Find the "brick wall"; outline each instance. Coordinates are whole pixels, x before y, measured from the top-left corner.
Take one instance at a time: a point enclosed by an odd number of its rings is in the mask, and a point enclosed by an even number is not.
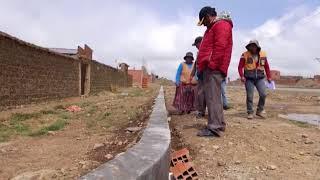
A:
[[[304,78],[301,76],[280,76],[280,78],[281,79],[277,80],[276,81],[277,84],[286,85],[296,85],[296,83],[300,80]]]
[[[94,93],[105,90],[111,90],[112,86],[117,87],[125,87],[132,86],[132,77],[127,75],[127,74],[118,70],[114,68],[100,63],[96,61],[92,61],[91,63],[90,72],[90,93]]]
[[[148,73],[143,70],[136,70],[130,69],[132,70],[128,70],[128,74],[132,76],[133,82],[134,83],[140,86],[142,85],[142,81],[145,77],[147,79],[147,83],[151,83],[153,82],[152,75],[148,75]]]
[[[2,33],[0,33],[0,107],[7,106],[12,106],[45,100],[79,95],[79,76],[78,61],[75,59],[54,53],[42,48],[24,42]]]
[[[132,77],[129,75],[114,68],[89,59],[79,59],[56,53],[49,50],[23,41],[1,32],[0,33],[0,109],[7,107],[54,99],[58,99],[68,97],[74,97],[79,96],[81,91],[80,80],[80,64],[84,63],[88,65],[89,69],[88,84],[86,88],[89,88],[88,92],[94,93],[105,90],[110,90],[112,86],[123,87],[132,86]],[[88,57],[92,56],[92,50],[85,46],[85,52]]]
[[[143,74],[142,70],[128,70],[128,75],[129,73],[132,77],[133,81],[133,83],[136,83],[140,85],[142,82],[142,72]]]
[[[314,77],[314,81],[319,84],[320,84],[320,75],[315,75]]]

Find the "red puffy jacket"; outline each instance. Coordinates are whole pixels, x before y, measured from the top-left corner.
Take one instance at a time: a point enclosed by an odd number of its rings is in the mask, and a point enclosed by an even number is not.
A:
[[[212,70],[217,70],[221,72],[226,76],[227,76],[229,66],[231,58],[232,49],[233,43],[232,32],[233,24],[231,20],[221,19],[214,22],[212,26],[206,30],[201,43],[199,50],[197,61],[197,71],[201,72],[208,67]]]

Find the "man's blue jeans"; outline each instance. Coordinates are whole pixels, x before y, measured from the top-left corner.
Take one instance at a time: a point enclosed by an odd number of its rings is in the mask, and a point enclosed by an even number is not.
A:
[[[259,100],[258,105],[257,112],[262,112],[264,109],[266,98],[266,88],[265,84],[264,79],[252,80],[254,79],[246,79],[245,85],[246,89],[247,99],[246,98],[247,109],[247,113],[249,114],[253,114],[254,110],[253,109],[253,103],[254,91],[254,87],[256,87],[259,94]]]
[[[226,80],[223,80],[221,84],[221,94],[223,105],[223,107],[227,107],[228,105],[228,101],[226,95]]]

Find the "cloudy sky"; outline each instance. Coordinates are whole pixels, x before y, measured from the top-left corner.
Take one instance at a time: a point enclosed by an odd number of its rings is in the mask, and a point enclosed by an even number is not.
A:
[[[231,79],[237,78],[237,63],[246,43],[251,39],[258,39],[263,47],[267,52],[272,69],[279,69],[282,74],[312,76],[320,73],[320,64],[313,59],[320,56],[320,0],[270,0],[266,1],[248,0],[217,0],[213,1],[185,0],[95,0],[88,1],[80,0],[30,0],[26,1],[20,0],[0,0],[0,30],[26,41],[45,47],[75,48],[79,45],[88,44],[94,51],[94,58],[103,63],[115,66],[115,60],[127,62],[130,66],[138,68],[144,60],[149,70],[167,78],[174,79],[175,70],[187,51],[197,52],[195,48],[191,46],[195,37],[202,35],[205,29],[196,26],[199,10],[204,6],[208,5],[216,7],[217,11],[231,11],[234,23],[234,46],[232,60],[229,72]]]

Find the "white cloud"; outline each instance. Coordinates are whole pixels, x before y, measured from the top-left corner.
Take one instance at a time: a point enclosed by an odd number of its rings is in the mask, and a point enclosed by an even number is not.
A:
[[[193,14],[187,14],[180,12],[174,22],[165,22],[152,11],[143,7],[139,7],[130,1],[105,1],[101,4],[81,1],[67,1],[31,0],[24,2],[17,0],[1,2],[0,11],[0,30],[35,44],[47,47],[61,47],[72,48],[86,43],[94,49],[94,57],[103,63],[115,65],[115,59],[124,60],[132,66],[140,67],[144,58],[150,69],[160,75],[173,79],[178,64],[186,52],[191,50],[195,53],[196,49],[191,46],[195,37],[202,34],[204,29],[196,26],[197,16]],[[272,68],[280,70],[288,74],[312,75],[319,72],[319,65],[312,59],[319,55],[317,42],[320,38],[319,32],[320,28],[320,21],[319,8],[309,13],[309,8],[301,7],[285,14],[283,17],[270,19],[260,26],[248,31],[235,28],[234,35],[234,51],[229,73],[233,78],[237,78],[237,66],[239,58],[248,40],[252,38],[259,39],[263,47],[268,52]]]

